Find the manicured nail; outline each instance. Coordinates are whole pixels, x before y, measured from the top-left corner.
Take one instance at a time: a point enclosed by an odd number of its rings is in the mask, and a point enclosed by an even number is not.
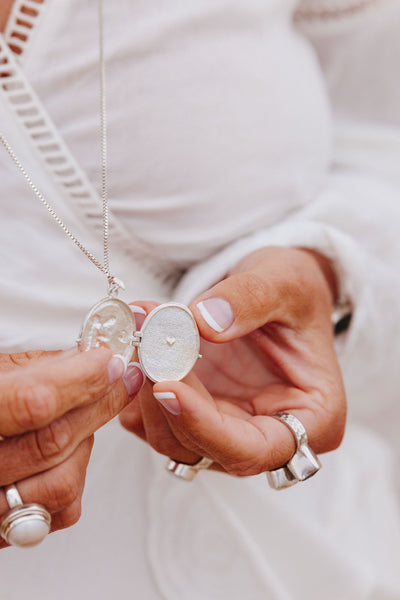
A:
[[[212,298],[197,304],[197,307],[204,319],[211,328],[220,333],[227,329],[234,322],[234,315],[231,306],[226,300],[219,298]]]
[[[163,405],[165,409],[174,415],[178,415],[182,413],[181,407],[179,401],[176,396],[173,392],[154,392],[154,396],[158,402]]]
[[[135,362],[129,363],[125,374],[123,378],[129,397],[137,394],[143,386],[145,381],[145,377],[142,371],[139,363]]]
[[[119,380],[124,374],[126,370],[127,366],[126,361],[123,356],[119,355],[120,354],[115,354],[110,360],[108,364],[108,370],[109,380],[110,384],[112,384]]]
[[[132,312],[136,314],[141,314],[146,316],[147,313],[146,312],[142,307],[132,304],[129,305],[129,306]]]

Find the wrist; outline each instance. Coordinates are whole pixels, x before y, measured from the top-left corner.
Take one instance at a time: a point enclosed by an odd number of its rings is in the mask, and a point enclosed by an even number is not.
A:
[[[306,254],[313,259],[315,264],[323,276],[325,282],[332,301],[332,311],[335,307],[339,302],[338,285],[336,274],[331,261],[325,256],[314,250],[303,248],[298,248],[296,249]]]
[[[306,253],[312,257],[318,266],[323,275],[331,295],[332,303],[332,308],[331,319],[336,335],[348,329],[351,319],[352,308],[350,302],[347,300],[339,297],[339,286],[335,270],[331,261],[325,256],[316,251],[305,248],[299,248],[299,250]]]

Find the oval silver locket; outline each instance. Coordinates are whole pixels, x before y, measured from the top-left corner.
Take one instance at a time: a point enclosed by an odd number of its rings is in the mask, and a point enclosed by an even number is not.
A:
[[[131,360],[136,346],[138,350],[138,359],[145,374],[151,381],[156,382],[171,380],[179,381],[191,371],[199,356],[200,338],[196,322],[190,310],[184,305],[172,302],[163,304],[152,310],[147,316],[140,331],[136,331],[136,324],[134,315],[128,305],[115,298],[105,298],[92,307],[83,323],[79,344],[83,351],[103,345],[108,346],[114,353],[122,356],[128,364]]]

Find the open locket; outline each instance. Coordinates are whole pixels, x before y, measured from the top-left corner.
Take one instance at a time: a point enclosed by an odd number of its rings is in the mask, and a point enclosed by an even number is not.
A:
[[[78,342],[80,348],[84,351],[104,345],[108,346],[114,353],[122,356],[128,365],[131,360],[136,346],[138,350],[138,359],[145,375],[153,382],[180,380],[190,372],[199,357],[200,338],[196,322],[190,310],[184,305],[172,302],[159,305],[148,314],[139,332],[136,328],[136,323],[134,315],[128,305],[122,301],[115,298],[110,297],[102,300],[92,307],[84,321]]]

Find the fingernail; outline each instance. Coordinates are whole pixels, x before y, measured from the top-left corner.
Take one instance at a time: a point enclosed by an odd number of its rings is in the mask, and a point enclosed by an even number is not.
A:
[[[211,328],[220,333],[227,329],[234,322],[234,315],[231,306],[226,300],[219,298],[212,298],[197,304],[197,307],[204,319]]]
[[[119,355],[120,354],[115,354],[110,360],[108,364],[108,370],[109,380],[110,384],[112,384],[119,380],[124,374],[126,370],[127,366],[126,361],[123,356]]]
[[[145,310],[141,307],[133,304],[130,304],[129,306],[132,312],[136,314],[140,314],[145,315],[147,314]]]
[[[139,363],[134,362],[129,363],[125,374],[123,378],[129,397],[137,394],[143,386],[145,381],[145,377],[142,371]]]
[[[174,415],[178,415],[182,412],[180,403],[176,396],[173,392],[154,392],[154,396],[159,403],[168,411]]]

